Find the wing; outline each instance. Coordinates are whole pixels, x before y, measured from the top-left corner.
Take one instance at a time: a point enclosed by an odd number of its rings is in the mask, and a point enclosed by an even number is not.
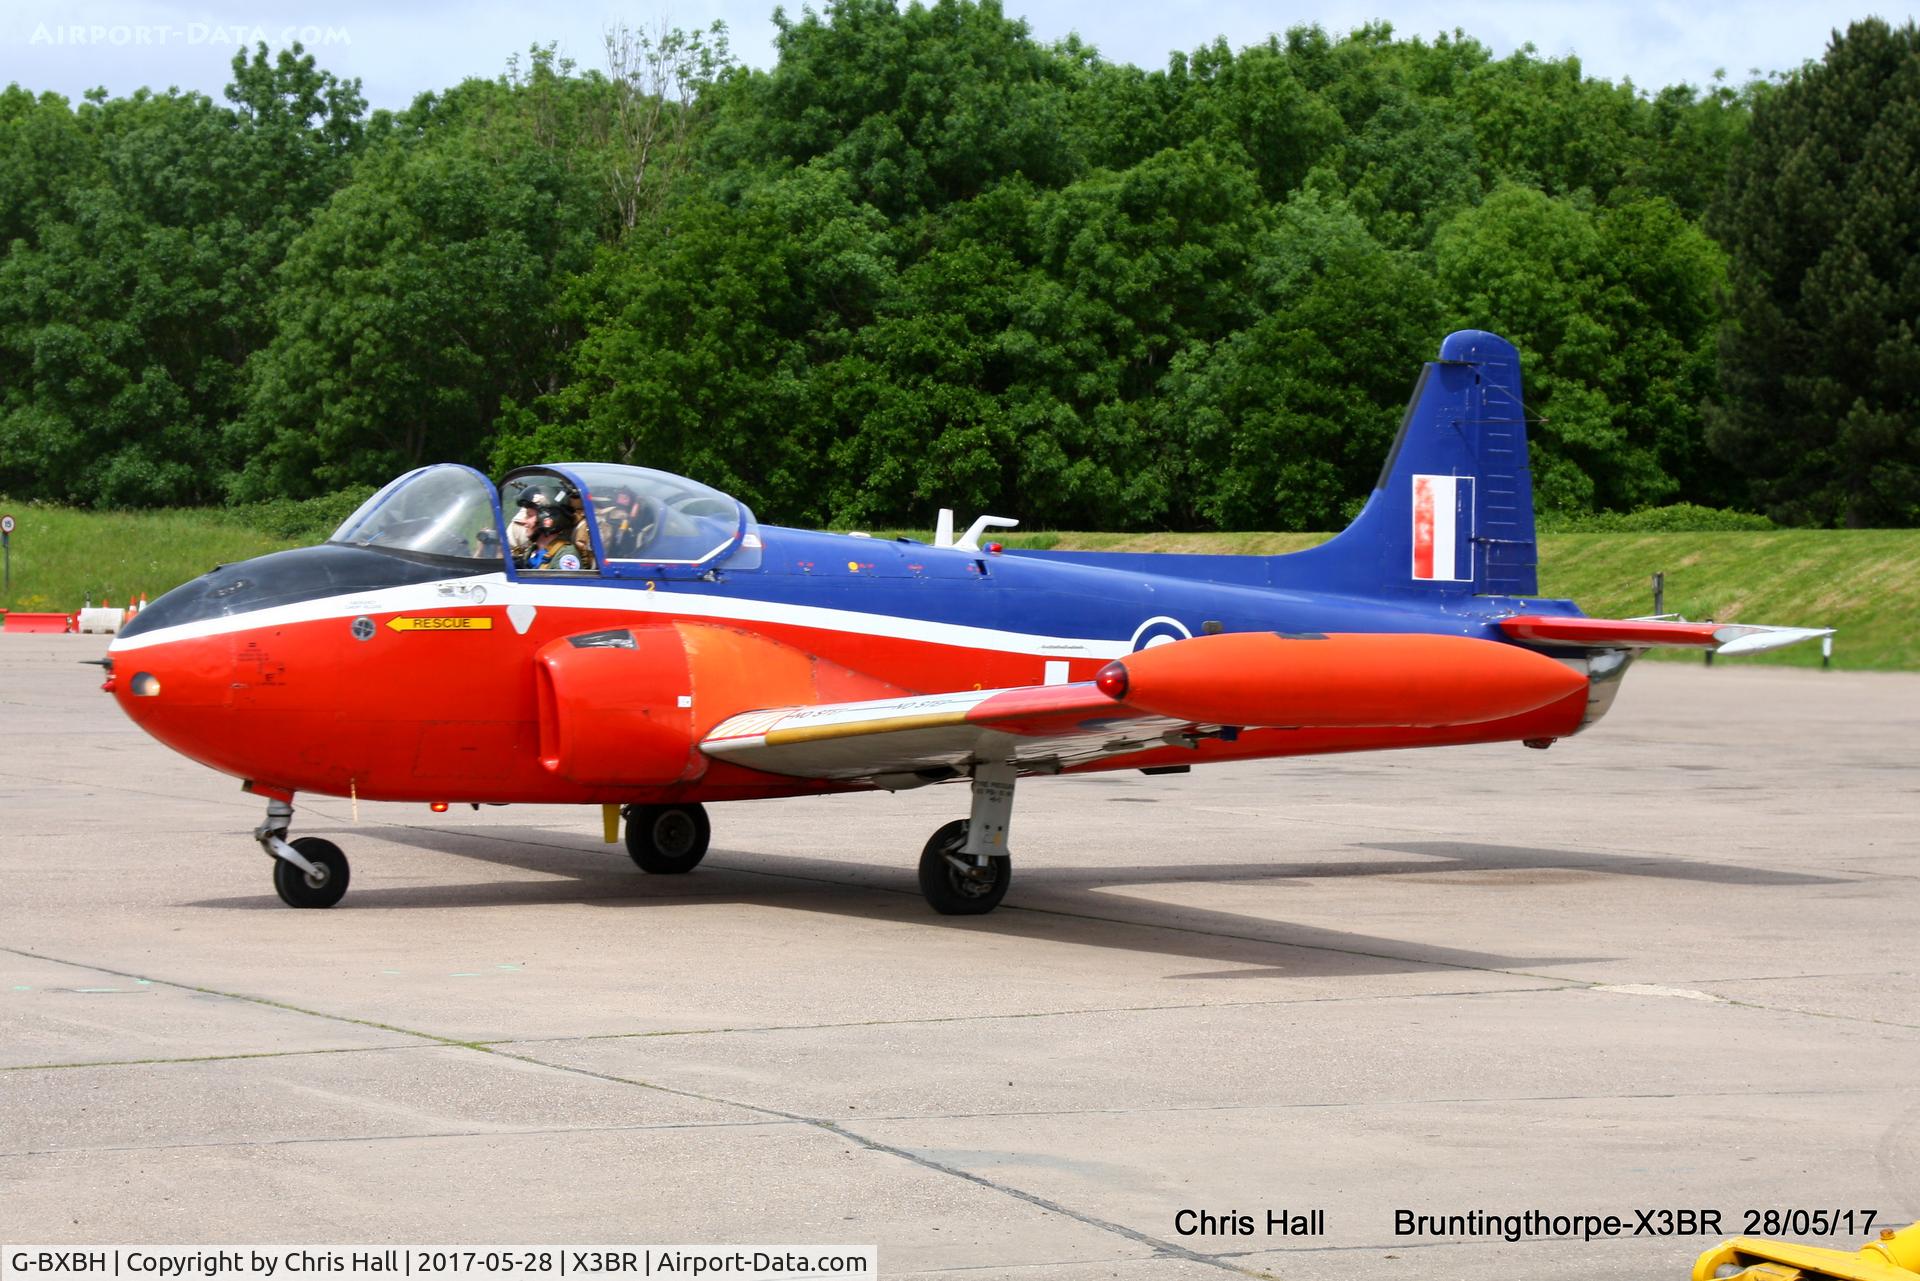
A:
[[[942,780],[973,761],[993,757],[1012,760],[1023,770],[1040,772],[1161,745],[1187,727],[1187,722],[1123,706],[1090,682],[925,695],[748,712],[723,721],[699,744],[705,754],[772,773],[843,780],[870,779],[895,788]]]
[[[1726,623],[1699,623],[1667,618],[1612,620],[1579,617],[1515,616],[1500,621],[1503,631],[1514,639],[1542,645],[1593,648],[1693,647],[1725,654],[1756,653],[1835,633],[1832,628],[1804,628]]]
[[[1567,666],[1517,646],[1453,635],[1289,635],[1261,632],[1203,636],[1144,650],[1103,667],[1094,680],[1060,685],[954,692],[739,713],[718,724],[700,743],[702,752],[756,769],[800,777],[874,781],[889,788],[938,781],[979,760],[1010,760],[1026,772],[1044,772],[1241,728],[1443,727],[1497,720],[1573,697],[1585,704],[1587,681]]]

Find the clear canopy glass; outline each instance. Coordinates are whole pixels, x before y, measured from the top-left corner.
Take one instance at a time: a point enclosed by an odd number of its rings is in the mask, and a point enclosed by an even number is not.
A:
[[[735,570],[757,566],[761,547],[757,522],[749,509],[722,491],[671,473],[629,465],[583,462],[558,464],[554,470],[576,478],[587,489],[586,501],[594,515],[606,560],[611,564],[698,566],[724,563]]]
[[[503,557],[493,484],[477,471],[455,464],[439,464],[412,471],[388,484],[352,514],[330,537],[332,542],[472,560],[498,561]]]
[[[522,564],[525,549],[516,545],[509,556],[500,514],[515,515],[522,500],[542,506],[570,507],[580,522],[573,537],[589,572],[595,568],[589,547],[605,558],[599,571],[630,575],[658,567],[758,567],[762,548],[756,520],[745,506],[723,492],[685,478],[648,468],[605,463],[570,463],[517,469],[497,487],[472,468],[449,463],[420,468],[393,481],[356,510],[332,535],[333,542],[474,561]],[[591,512],[591,530],[582,517]]]

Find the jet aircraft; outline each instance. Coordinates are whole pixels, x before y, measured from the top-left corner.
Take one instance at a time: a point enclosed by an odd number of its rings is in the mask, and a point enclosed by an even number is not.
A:
[[[105,687],[149,735],[237,779],[268,803],[255,837],[289,906],[331,907],[348,889],[349,861],[331,840],[288,837],[297,793],[433,803],[573,803],[602,806],[605,829],[647,873],[688,873],[709,847],[709,803],[967,781],[970,810],[933,833],[919,857],[919,887],[938,913],[990,912],[1010,885],[1009,824],[1021,779],[1113,769],[1172,774],[1222,760],[1500,742],[1543,748],[1600,720],[1632,658],[1658,644],[1747,652],[1821,634],[1813,629],[1585,617],[1571,601],[1540,599],[1520,359],[1500,336],[1462,330],[1423,368],[1378,485],[1351,526],[1322,546],[1277,557],[1012,551],[980,542],[993,517],[955,539],[949,521],[932,543],[762,526],[741,502],[702,483],[648,468],[583,461],[517,469],[498,482],[453,463],[421,467],[386,485],[323,543],[221,567],[156,599],[111,643]]]

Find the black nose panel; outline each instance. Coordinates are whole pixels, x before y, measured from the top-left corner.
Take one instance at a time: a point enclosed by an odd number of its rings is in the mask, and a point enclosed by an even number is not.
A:
[[[119,631],[121,636],[134,636],[188,623],[238,614],[344,593],[475,576],[473,560],[445,561],[435,558],[336,544],[323,545],[274,553],[220,568],[160,596]]]

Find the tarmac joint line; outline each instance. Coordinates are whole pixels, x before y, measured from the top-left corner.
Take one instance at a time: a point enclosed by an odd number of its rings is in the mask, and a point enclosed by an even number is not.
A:
[[[535,1066],[758,1113],[822,1131],[872,1152],[888,1155],[936,1173],[961,1180],[1103,1232],[1117,1235],[1151,1249],[1156,1256],[1176,1258],[1243,1276],[1266,1278],[1272,1274],[1248,1269],[1224,1259],[1187,1248],[1051,1200],[955,1166],[942,1163],[851,1130],[839,1122],[646,1081],[539,1059],[483,1045],[472,1048]]]

